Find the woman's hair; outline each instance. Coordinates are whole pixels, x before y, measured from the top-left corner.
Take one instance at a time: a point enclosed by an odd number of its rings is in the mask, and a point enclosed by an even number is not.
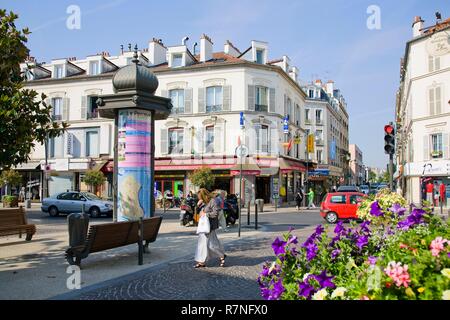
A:
[[[207,189],[203,188],[201,188],[200,190],[199,188],[198,194],[197,192],[199,199],[200,199],[204,202],[202,203],[208,204],[211,199],[211,195]]]

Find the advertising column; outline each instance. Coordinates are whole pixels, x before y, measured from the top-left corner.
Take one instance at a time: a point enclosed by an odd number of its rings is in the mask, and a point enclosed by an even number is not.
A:
[[[117,221],[124,221],[136,220],[141,217],[148,218],[153,215],[151,208],[151,194],[153,187],[151,181],[151,136],[152,132],[151,121],[152,117],[151,113],[143,110],[125,110],[118,110],[118,157],[117,198]]]

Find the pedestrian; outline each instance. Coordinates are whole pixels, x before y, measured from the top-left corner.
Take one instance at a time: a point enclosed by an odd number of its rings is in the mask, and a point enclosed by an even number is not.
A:
[[[24,202],[25,200],[25,188],[26,187],[22,186],[20,191],[19,194],[19,200],[20,202]]]
[[[301,204],[303,200],[303,196],[300,189],[299,191],[298,189],[296,196],[295,201],[296,199],[297,210],[300,210]]]
[[[427,201],[428,201],[430,205],[433,205],[433,196],[434,186],[431,179],[429,181],[426,186]]]
[[[445,205],[446,207],[446,186],[442,181],[439,187],[440,199],[440,200],[444,207]]]
[[[227,225],[226,220],[224,214],[224,210],[225,200],[227,195],[226,191],[222,190],[215,190],[214,193],[215,198],[218,206],[220,207],[219,216],[218,215],[220,229],[225,232],[227,232]]]
[[[213,256],[219,257],[221,267],[225,267],[225,261],[226,255],[222,244],[218,238],[216,231],[219,226],[218,216],[220,211],[220,208],[217,203],[216,199],[214,199],[206,189],[202,188],[198,192],[199,203],[203,205],[200,212],[201,217],[205,216],[209,218],[210,226],[210,231],[208,234],[202,233],[199,234],[197,247],[195,257],[196,264],[195,264],[194,268],[199,268],[206,267],[206,261]]]
[[[314,203],[314,196],[315,194],[312,188],[311,187],[308,193],[308,210],[311,207],[315,208],[316,207]]]

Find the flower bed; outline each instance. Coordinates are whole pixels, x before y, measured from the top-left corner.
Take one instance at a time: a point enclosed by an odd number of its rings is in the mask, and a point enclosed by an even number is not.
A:
[[[434,215],[429,208],[420,208],[412,207],[410,212],[404,207],[406,203],[405,199],[396,194],[385,190],[374,196],[369,197],[359,206],[358,215],[363,221],[359,226],[353,221],[347,228],[341,220],[331,231],[320,224],[304,243],[300,244],[295,236],[290,231],[281,239],[277,237],[272,245],[276,258],[272,263],[266,262],[258,279],[263,299],[272,300],[312,299],[316,300],[333,299],[360,299],[364,300],[375,299],[450,299],[450,228],[449,223]]]

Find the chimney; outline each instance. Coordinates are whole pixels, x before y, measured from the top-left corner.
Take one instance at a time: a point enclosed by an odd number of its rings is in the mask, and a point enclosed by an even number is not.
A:
[[[316,79],[318,80],[315,80],[314,84],[317,86],[320,86],[321,88],[322,84],[322,81],[320,79]]]
[[[334,89],[334,81],[330,80],[328,80],[326,84],[326,92],[331,95],[333,95]]]
[[[237,57],[242,53],[228,40],[227,40],[224,46],[224,53],[235,57]]]
[[[416,37],[421,35],[422,33],[423,35],[423,31],[420,30],[424,27],[423,26],[424,20],[419,16],[415,16],[414,21],[412,25],[413,31],[413,37]]]
[[[205,62],[211,60],[213,57],[213,44],[211,40],[207,35],[203,34],[202,35],[200,39],[200,62]]]
[[[290,59],[287,55],[283,55],[283,69],[285,72],[289,74],[290,64]]]
[[[294,68],[293,66],[289,73],[290,77],[296,82],[297,82],[298,76],[298,68],[294,66]]]
[[[166,56],[167,48],[165,47],[160,39],[153,38],[151,42],[149,44],[148,54],[149,62],[150,65],[158,65],[166,62]]]

